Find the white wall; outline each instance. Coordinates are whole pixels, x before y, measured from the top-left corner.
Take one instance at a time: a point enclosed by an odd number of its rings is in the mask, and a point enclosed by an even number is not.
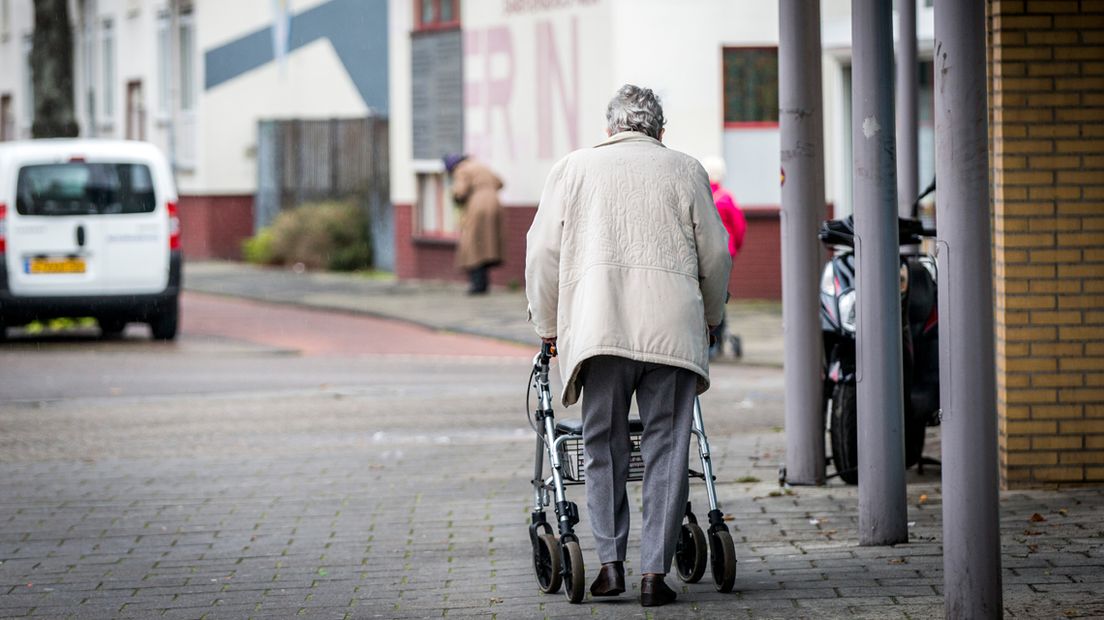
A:
[[[548,8],[520,3],[516,12],[503,2],[462,2],[462,21],[464,36],[465,150],[488,163],[504,178],[503,202],[508,205],[536,205],[550,166],[572,150],[592,146],[605,138],[605,107],[616,86],[611,74],[611,0],[573,0]]]
[[[208,90],[203,90],[203,53],[251,32],[271,25],[275,17],[272,0],[198,1],[195,8],[197,85],[200,90],[197,110],[199,121],[197,140],[198,166],[193,174],[180,174],[180,184],[185,192],[207,194],[252,194],[256,188],[256,162],[257,122],[264,119],[353,117],[366,116],[368,110],[328,39],[321,39],[289,53],[285,65],[272,62]],[[300,13],[325,0],[288,0],[292,13]]]
[[[25,38],[33,34],[33,13],[32,0],[0,0],[7,3],[7,23],[2,25],[0,33],[0,95],[12,95],[12,110],[16,120],[14,128],[17,136],[30,138],[30,125],[24,111],[28,94],[24,86],[26,74],[24,50]]]
[[[776,46],[778,38],[777,2],[732,2],[724,0],[692,0],[684,2],[669,2],[665,0],[615,0],[614,87],[626,82],[654,88],[661,97],[667,122],[665,144],[698,158],[723,155],[723,108],[722,47],[727,46]]]

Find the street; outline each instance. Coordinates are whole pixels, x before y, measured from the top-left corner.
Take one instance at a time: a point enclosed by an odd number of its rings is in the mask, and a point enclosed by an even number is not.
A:
[[[943,615],[939,468],[908,472],[910,543],[888,547],[857,546],[857,489],[832,480],[826,488],[779,488],[774,478],[783,456],[781,369],[716,363],[712,388],[702,399],[714,454],[721,508],[729,515],[739,561],[735,592],[715,593],[708,571],[701,583],[688,585],[667,577],[680,594],[677,604],[646,613],[637,603],[640,485],[629,485],[634,517],[627,564],[629,591],[617,599],[568,604],[560,594],[542,596],[536,587],[527,532],[533,447],[522,404],[533,350],[525,346],[360,315],[188,292],[183,299],[183,333],[175,344],[152,342],[145,326],[132,325],[120,340],[102,340],[94,327],[34,336],[13,332],[0,357],[0,618],[323,618],[530,617],[681,618],[935,618]],[[1005,492],[1001,499],[1005,612],[1008,617],[1098,617],[1104,614],[1099,589],[1104,561],[1103,492],[1074,490]],[[587,520],[584,488],[570,487],[569,498],[581,505],[580,536],[590,579],[598,564]],[[699,516],[706,511],[704,487],[692,483],[691,499]],[[938,454],[938,435],[929,434],[929,453]],[[490,300],[507,307],[508,295]]]
[[[569,607],[561,596],[540,596],[533,579],[527,533],[532,446],[522,407],[532,350],[518,345],[431,330],[392,321],[187,293],[182,303],[183,333],[176,344],[150,342],[145,326],[132,325],[121,340],[101,340],[94,328],[58,335],[14,336],[0,351],[0,490],[4,499],[0,513],[0,616],[241,618],[248,617],[411,617],[497,614],[501,617],[590,613],[590,606]],[[781,417],[779,370],[720,366],[703,406],[732,413],[708,417],[726,481],[742,475],[727,470],[723,438],[754,431],[775,434]],[[600,609],[638,613],[629,597]],[[710,585],[703,583],[691,600],[718,600]],[[771,460],[759,475],[768,480],[777,461]],[[583,514],[584,549],[593,552]],[[580,488],[572,498],[584,504]]]

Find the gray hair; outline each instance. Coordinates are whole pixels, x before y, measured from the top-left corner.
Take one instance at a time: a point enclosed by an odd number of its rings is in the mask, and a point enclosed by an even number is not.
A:
[[[640,132],[658,140],[665,123],[662,107],[659,99],[651,89],[626,84],[619,89],[608,105],[606,115],[608,128],[610,135],[625,131]]]

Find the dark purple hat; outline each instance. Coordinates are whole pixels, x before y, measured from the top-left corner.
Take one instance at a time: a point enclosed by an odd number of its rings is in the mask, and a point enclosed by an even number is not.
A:
[[[451,174],[458,164],[467,158],[467,156],[462,154],[449,154],[451,155],[446,155],[442,158],[446,169],[449,174]]]

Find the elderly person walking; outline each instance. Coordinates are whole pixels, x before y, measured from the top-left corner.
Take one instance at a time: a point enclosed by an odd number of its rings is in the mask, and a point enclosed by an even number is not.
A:
[[[629,529],[629,503],[625,492],[631,448],[627,419],[634,392],[644,427],[641,450],[644,459],[641,605],[658,606],[675,601],[676,593],[663,581],[672,561],[688,495],[688,450],[695,397],[708,388],[708,330],[721,322],[731,261],[727,234],[714,205],[707,174],[697,160],[662,145],[665,121],[660,101],[650,89],[625,84],[610,101],[606,114],[608,139],[594,147],[573,152],[551,168],[527,241],[526,288],[532,320],[541,339],[557,345],[564,386],[562,401],[568,407],[582,397],[588,509],[602,569],[590,588],[593,596],[615,596],[625,591],[624,563]]]
[[[456,262],[459,268],[468,272],[470,283],[469,294],[485,294],[489,285],[489,269],[501,263],[503,253],[502,210],[497,193],[504,185],[499,177],[486,166],[467,156],[451,155],[444,158],[446,170],[452,177],[452,191],[455,202],[464,208],[460,229],[460,239],[457,247]]]

